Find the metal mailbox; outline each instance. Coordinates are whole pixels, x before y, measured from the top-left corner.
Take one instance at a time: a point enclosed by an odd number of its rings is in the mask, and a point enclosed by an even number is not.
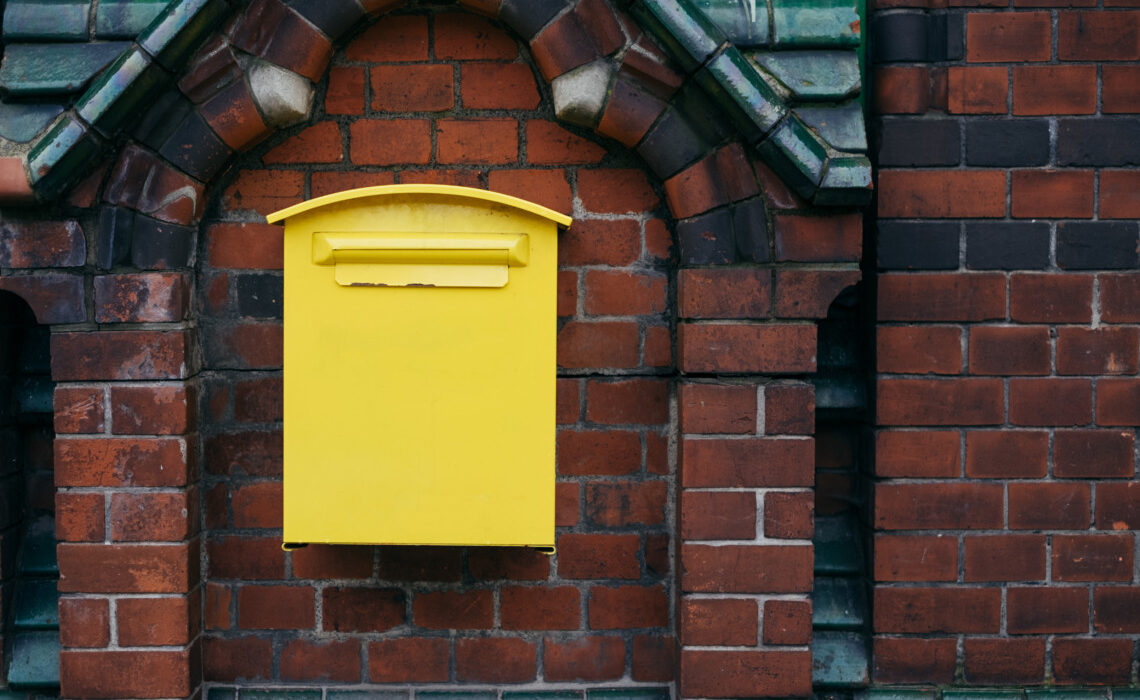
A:
[[[556,269],[558,229],[570,225],[570,218],[522,199],[471,188],[436,185],[394,185],[356,189],[317,198],[268,215],[269,223],[284,221],[284,539],[286,543],[371,543],[425,545],[508,545],[550,547],[554,545]]]

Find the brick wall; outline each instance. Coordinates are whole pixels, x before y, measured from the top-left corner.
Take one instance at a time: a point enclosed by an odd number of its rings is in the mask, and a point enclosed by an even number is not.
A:
[[[878,172],[877,477],[875,500],[874,680],[883,683],[1006,685],[1134,684],[1140,602],[1135,530],[1140,527],[1134,427],[1139,420],[1137,243],[1140,81],[1140,13],[1125,0],[1104,2],[878,0],[872,20]]]

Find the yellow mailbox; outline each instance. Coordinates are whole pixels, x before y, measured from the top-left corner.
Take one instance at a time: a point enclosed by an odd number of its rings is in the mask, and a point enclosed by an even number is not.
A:
[[[558,227],[569,227],[570,218],[528,201],[484,190],[440,185],[395,185],[357,189],[320,197],[271,214],[268,222],[285,221],[284,364],[284,539],[286,543],[350,543],[554,546],[556,269]]]

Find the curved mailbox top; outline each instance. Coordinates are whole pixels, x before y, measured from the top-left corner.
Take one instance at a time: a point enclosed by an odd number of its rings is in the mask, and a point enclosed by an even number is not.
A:
[[[342,191],[311,199],[272,213],[266,217],[268,223],[276,223],[297,215],[331,205],[362,199],[390,196],[422,196],[426,198],[452,198],[474,202],[484,202],[504,206],[546,219],[564,228],[570,226],[572,218],[538,204],[505,194],[467,187],[448,185],[424,184],[402,184],[367,187]]]

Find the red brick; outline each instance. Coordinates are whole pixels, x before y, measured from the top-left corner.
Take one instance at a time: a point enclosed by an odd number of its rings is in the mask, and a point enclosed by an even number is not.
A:
[[[518,157],[518,127],[516,119],[500,118],[483,118],[479,119],[441,119],[436,122],[437,162],[443,164],[514,164]]]
[[[1032,685],[1041,684],[1045,676],[1045,639],[976,639],[966,638],[964,645],[964,673],[966,681],[973,684],[987,684],[1002,685],[1022,683]]]
[[[1020,431],[1004,429],[996,431],[967,431],[966,436],[966,475],[975,478],[1040,478],[1046,476],[1049,456],[1049,434],[1045,431]]]
[[[314,589],[308,586],[280,586],[246,585],[238,589],[238,625],[246,629],[304,629],[313,628],[315,621],[315,607]]]
[[[576,481],[569,483],[557,483],[555,489],[555,527],[572,527],[578,523],[580,515],[580,504],[579,485]]]
[[[413,603],[413,616],[416,626],[429,629],[490,629],[494,624],[493,592],[489,590],[473,590],[456,592],[445,591],[437,592],[424,592],[416,594]]]
[[[1000,12],[996,13],[971,13],[967,15],[967,60],[971,62],[1007,62],[1048,61],[1051,57],[1051,18],[1047,12],[1027,12],[1023,13]]]
[[[684,439],[681,446],[682,474],[682,485],[687,488],[712,487],[782,487],[811,486],[814,474],[814,443],[810,440],[790,438],[746,438],[742,439]]]
[[[429,60],[429,45],[427,17],[420,15],[395,15],[375,24],[354,39],[345,49],[346,58],[351,61],[384,62],[404,62]]]
[[[207,582],[205,589],[204,620],[206,630],[227,630],[232,626],[232,616],[231,612],[233,592],[231,587]]]
[[[111,387],[110,403],[112,415],[112,434],[150,434],[167,435],[184,433],[193,426],[194,395],[182,384],[143,387],[115,385]]]
[[[1096,520],[1096,528],[1103,530],[1117,530],[1140,529],[1140,482],[1118,483],[1103,483],[1097,485]]]
[[[210,578],[214,580],[221,579],[284,579],[285,564],[280,537],[258,537],[224,536],[212,538],[207,544],[207,552]]]
[[[953,680],[957,657],[957,639],[890,638],[875,636],[872,656],[874,665],[872,676],[875,683],[948,684]]]
[[[597,213],[637,213],[654,210],[659,206],[660,202],[645,173],[638,169],[597,168],[578,171],[577,192],[582,204],[586,210]]]
[[[784,593],[809,591],[812,584],[812,547],[787,545],[775,546],[741,545],[712,546],[685,544],[681,550],[682,591],[711,593]]]
[[[879,326],[876,335],[877,350],[876,355],[878,372],[910,374],[959,374],[962,369],[962,329],[954,326],[924,326]]]
[[[276,225],[243,223],[227,224],[210,225],[206,230],[208,263],[217,268],[258,269],[283,269],[283,227]]]
[[[358,66],[330,66],[329,71],[329,80],[324,103],[326,115],[360,115],[364,113],[365,99],[365,68]]]
[[[206,340],[206,348],[207,362],[215,367],[237,369],[280,369],[282,365],[283,351],[283,330],[280,324],[268,322],[244,322],[224,325],[209,330]]]
[[[10,218],[6,216],[5,221],[0,224],[0,266],[18,268],[78,267],[84,264],[86,247],[82,229],[77,221],[71,219],[35,221]]]
[[[946,529],[992,529],[1001,527],[1003,520],[1003,490],[1001,484],[985,483],[878,483],[875,490],[875,528],[890,530],[917,529],[927,530]]]
[[[897,535],[877,534],[874,540],[874,576],[876,581],[899,582],[911,582],[956,581],[958,576],[958,540],[956,536],[943,534],[931,535]]]
[[[1135,473],[1134,456],[1134,435],[1132,430],[1067,430],[1056,432],[1054,440],[1054,476],[1062,478],[1094,478],[1133,477]]]
[[[461,84],[463,107],[467,109],[512,110],[518,109],[529,110],[539,106],[540,98],[530,66],[524,63],[478,62],[461,63]],[[450,74],[451,67],[445,66]]]
[[[303,639],[293,639],[286,644],[281,653],[281,679],[287,681],[315,681],[358,682],[360,678],[360,642],[355,640],[335,641],[311,641]]]
[[[1046,569],[1046,539],[1044,535],[994,535],[990,536],[968,536],[964,538],[964,580],[969,582],[992,581],[1036,581],[1045,579]]]
[[[1113,633],[1134,634],[1140,631],[1140,588],[1132,587],[1097,587],[1094,591],[1094,620],[1097,633]]]
[[[130,331],[66,332],[53,333],[51,337],[52,379],[56,381],[181,379],[188,373],[191,362],[189,355],[190,336],[184,331],[134,330]]]
[[[665,481],[644,481],[640,482],[607,482],[586,484],[585,514],[588,521],[599,527],[622,527],[630,525],[655,525],[664,523],[667,491]]]
[[[825,262],[858,261],[862,245],[862,216],[852,214],[839,216],[814,217],[777,214],[774,218],[776,255],[777,260],[803,262]]]
[[[1016,425],[1045,426],[1085,425],[1092,421],[1092,406],[1091,385],[1087,380],[1073,379],[1016,379],[1010,381],[1009,392],[1010,422]]]
[[[756,651],[682,650],[680,664],[680,693],[685,697],[773,697],[806,696],[811,693],[811,654],[806,651]]]
[[[674,366],[673,362],[672,337],[669,326],[663,325],[650,325],[645,328],[643,347],[643,364],[649,368],[660,368],[672,370]]]
[[[1113,684],[1124,685],[1130,681],[1133,639],[1122,639],[1055,639],[1053,645],[1053,677],[1058,683],[1089,684]]]
[[[94,281],[96,321],[102,323],[129,322],[162,322],[179,321],[184,318],[188,307],[189,295],[186,278],[181,273],[135,273],[131,274],[97,276]]]
[[[619,270],[587,270],[586,275],[586,287],[585,310],[587,314],[606,315],[629,315],[662,313],[666,307],[666,276],[659,274],[650,274]]]
[[[1140,12],[1133,11],[1121,12],[1093,12],[1059,12],[1058,39],[1058,58],[1063,61],[1098,61],[1135,60],[1140,59]]]
[[[328,632],[357,633],[383,632],[405,623],[405,599],[402,590],[391,588],[379,589],[371,588],[328,587],[322,590],[322,630]]]
[[[405,170],[399,171],[399,184],[441,184],[479,188],[483,188],[479,172],[473,170],[457,169],[432,169],[428,170]]]
[[[871,82],[873,91],[872,98],[875,112],[879,114],[923,114],[930,108],[931,78],[929,67],[923,66],[888,66],[876,68]]]
[[[253,637],[225,639],[206,637],[203,643],[203,674],[207,681],[230,682],[238,680],[267,680],[272,677],[273,648],[271,640]]]
[[[1094,180],[1094,171],[1061,171],[1015,170],[1012,174],[1011,214],[1017,218],[1089,218],[1093,216],[1094,204],[1093,196]]]
[[[1105,65],[1101,68],[1102,84],[1101,90],[1102,112],[1107,113],[1140,113],[1140,66]],[[1103,207],[1100,215],[1104,216]],[[1102,188],[1104,174],[1102,171]],[[1126,218],[1136,218],[1132,216]]]
[[[881,431],[876,434],[875,450],[876,454],[875,465],[876,474],[881,477],[909,477],[930,478],[959,476],[960,467],[960,440],[958,432],[948,431]]]
[[[1140,172],[1121,170],[1101,170],[1100,175],[1098,209],[1100,217],[1104,219],[1131,219],[1140,218]],[[1102,308],[1121,308],[1111,300],[1107,303],[1102,295]],[[1129,278],[1123,275],[1101,279],[1111,279],[1122,281]],[[1140,84],[1136,88],[1140,92]]]
[[[197,674],[192,668],[191,652],[183,651],[62,651],[59,658],[61,694],[67,697],[100,698],[143,698],[188,697],[193,693],[192,680]],[[115,673],[108,673],[107,669],[115,669]]]
[[[948,111],[952,114],[1003,114],[1007,113],[1008,91],[1008,76],[1007,69],[1003,67],[950,67],[947,72],[947,87]]]
[[[385,683],[416,683],[445,682],[449,680],[450,641],[446,638],[431,637],[429,638],[399,638],[370,642],[368,646],[369,670],[370,681]]]
[[[109,603],[107,599],[63,597],[59,599],[60,643],[66,647],[99,648],[108,646],[110,642],[110,622]]]
[[[557,542],[558,572],[562,579],[591,579],[595,578],[636,579],[641,576],[638,555],[640,547],[639,535],[614,534],[610,535],[569,533],[560,535]]]
[[[883,321],[979,321],[1005,318],[1005,277],[1000,274],[987,273],[975,274],[957,274],[924,273],[920,274],[887,274],[879,277],[878,320]]]
[[[815,368],[816,340],[816,326],[807,324],[699,324],[686,323],[678,325],[679,359],[682,371],[689,373],[726,373],[771,374],[813,372]]]
[[[1010,634],[1037,634],[1084,633],[1088,628],[1088,591],[1083,588],[1041,586],[1043,587],[1009,587],[1007,594],[1007,629]]]
[[[437,58],[446,59],[475,60],[509,60],[517,57],[518,49],[514,40],[509,34],[493,26],[486,20],[464,13],[448,13],[434,16],[434,53]],[[499,7],[497,1],[493,7]]]
[[[575,270],[559,270],[557,278],[557,316],[571,316],[577,313],[578,306],[579,272]]]
[[[236,421],[256,423],[281,421],[282,416],[282,377],[262,377],[253,379],[234,382],[234,417]]]
[[[371,67],[372,109],[381,112],[437,112],[451,110],[454,104],[453,67],[449,65],[432,64],[428,65],[380,65]]]
[[[672,253],[673,238],[667,225],[662,219],[654,218],[646,221],[644,225],[645,229],[645,248],[650,257],[659,261],[667,261]]]
[[[764,602],[763,615],[764,622],[763,637],[764,644],[785,645],[801,645],[810,643],[812,635],[812,609],[810,601],[782,600],[768,600]]]
[[[578,589],[570,586],[542,587],[527,587],[505,586],[501,589],[500,612],[502,630],[574,630],[580,628],[580,595]]]
[[[723,540],[736,539],[751,540],[756,537],[756,498],[753,492],[710,492],[685,490],[681,496],[680,525],[683,540]]]
[[[641,467],[641,448],[638,433],[629,431],[592,431],[560,430],[557,437],[558,473],[564,476],[600,475],[617,475],[633,473]]]
[[[58,540],[64,542],[102,542],[105,536],[105,514],[104,495],[100,493],[76,493],[57,491],[55,495],[55,533]]]
[[[717,269],[682,269],[678,274],[679,315],[686,318],[767,318],[770,312],[772,279],[770,270],[751,268],[721,268]]]
[[[765,432],[770,435],[785,434],[809,435],[815,433],[815,400],[814,387],[809,384],[768,384],[764,390],[765,416]]]
[[[561,368],[633,368],[639,365],[639,329],[635,323],[612,321],[570,321],[558,331],[558,363]]]
[[[197,531],[198,500],[196,489],[173,493],[155,492],[112,493],[110,515],[112,541],[181,541]]]
[[[392,546],[380,548],[379,578],[383,580],[460,582],[462,575],[462,550],[458,547],[413,547]]]
[[[520,683],[534,680],[536,676],[537,651],[534,643],[523,639],[513,638],[460,638],[455,643],[455,658],[456,680],[463,682],[506,683]]]
[[[601,637],[595,636],[563,641],[547,639],[544,645],[544,679],[549,682],[597,681],[614,680],[621,677],[625,669],[626,646],[624,641],[617,637]]]
[[[333,171],[319,171],[311,173],[311,197],[317,197],[350,189],[393,184],[395,180],[395,174],[391,172],[362,172],[354,170],[345,172]]]
[[[772,538],[799,539],[810,539],[814,531],[813,521],[814,505],[813,493],[807,491],[802,492],[768,492],[764,498],[764,536]]]
[[[669,384],[665,381],[654,379],[629,379],[631,380],[608,381],[591,380],[587,382],[587,394],[586,421],[612,425],[632,424],[661,425],[668,422]]]
[[[606,150],[593,142],[568,131],[556,123],[548,120],[531,119],[526,122],[527,159],[529,163],[539,165],[558,165],[587,164],[599,162],[606,154]]]
[[[116,614],[119,645],[125,646],[170,646],[183,645],[189,642],[193,627],[197,628],[197,618],[191,618],[192,610],[195,615],[198,611],[196,606],[192,609],[190,601],[184,597],[170,598],[119,598],[116,602]]]
[[[60,576],[58,587],[61,592],[107,593],[176,593],[188,591],[197,583],[199,576],[198,548],[195,542],[172,545],[152,545],[124,544],[118,545],[61,543],[57,547]]]
[[[263,432],[257,431],[218,434],[206,439],[205,447],[205,461],[207,471],[218,474],[256,476],[280,476],[282,469],[282,435],[280,431]]]
[[[682,643],[687,646],[755,646],[759,638],[759,613],[757,601],[753,599],[730,598],[710,599],[689,597],[682,600],[680,610],[680,626]]]
[[[615,587],[600,586],[591,588],[588,605],[588,616],[590,628],[594,630],[609,629],[664,627],[669,624],[669,608],[668,599],[663,588],[658,586],[651,587],[630,585]]]
[[[572,214],[572,202],[570,186],[566,179],[565,170],[493,170],[489,175],[489,190],[508,194],[529,200],[565,214]]]
[[[257,169],[242,169],[223,193],[223,205],[229,210],[252,210],[264,216],[302,201],[304,180],[303,172],[296,171]]]
[[[882,170],[879,174],[878,186],[879,216],[885,218],[952,218],[1003,217],[1006,212],[1006,177],[1004,172],[982,171]]]
[[[1002,380],[996,379],[929,380],[920,379],[888,379],[878,381],[878,421],[884,425],[989,425],[1000,424],[1004,421]]]
[[[327,121],[308,127],[267,152],[262,159],[264,164],[285,163],[339,163],[343,158],[341,131],[335,122]]]
[[[1051,351],[1050,332],[1047,327],[1005,326],[979,326],[971,329],[969,336],[969,370],[971,374],[1006,375],[1048,375],[1051,370]]]
[[[1132,426],[1140,424],[1140,381],[1133,379],[1100,379],[1097,384],[1097,423],[1106,426]]]
[[[1133,534],[1099,534],[1095,535],[1053,535],[1052,574],[1056,581],[1132,581],[1134,538]]]
[[[296,550],[291,554],[294,578],[319,579],[361,579],[370,577],[372,572],[372,550],[360,546],[311,544],[301,549]]]
[[[672,636],[642,635],[636,635],[633,639],[631,678],[635,681],[644,682],[668,683],[674,680],[676,642]]]
[[[564,266],[593,265],[623,266],[632,264],[639,259],[641,251],[641,234],[638,222],[631,220],[585,220],[577,220],[562,236],[559,245],[559,264]]]
[[[176,438],[103,438],[85,439],[57,438],[54,448],[55,460],[55,477],[57,486],[181,486],[187,483],[186,444],[184,440]]]
[[[999,631],[1001,619],[1001,590],[996,588],[880,588],[875,588],[873,606],[874,628],[877,632],[927,634],[995,634]],[[961,613],[967,610],[971,611],[968,616]]]
[[[101,387],[84,387],[60,386],[55,388],[53,399],[54,409],[53,416],[55,433],[62,434],[101,433],[105,427],[104,401],[105,389]]]
[[[1091,311],[1093,280],[1092,275],[1068,274],[1013,274],[1010,278],[1010,317],[1013,321],[1033,323],[1087,323],[1091,321]]]
[[[430,162],[432,150],[429,121],[422,119],[401,119],[397,120],[362,120],[353,122],[350,127],[350,152],[352,162],[357,165],[379,165],[426,164]]]
[[[1013,66],[1013,114],[1018,115],[1096,114],[1097,97],[1097,66]]]
[[[1140,349],[1140,330],[1133,328],[1101,328],[1097,329],[1075,328],[1059,328],[1058,332],[1057,351],[1057,374],[1089,374],[1093,375],[1118,374],[1132,374],[1137,373]]]
[[[1090,498],[1089,485],[1081,483],[1011,483],[1008,488],[1008,520],[1010,529],[1044,530],[1053,529],[1088,529],[1090,516],[1089,502]],[[1097,499],[1103,498],[1100,492]]]
[[[780,318],[825,318],[832,303],[844,289],[850,288],[859,281],[861,274],[858,270],[818,269],[784,269],[777,271],[774,315]]]

